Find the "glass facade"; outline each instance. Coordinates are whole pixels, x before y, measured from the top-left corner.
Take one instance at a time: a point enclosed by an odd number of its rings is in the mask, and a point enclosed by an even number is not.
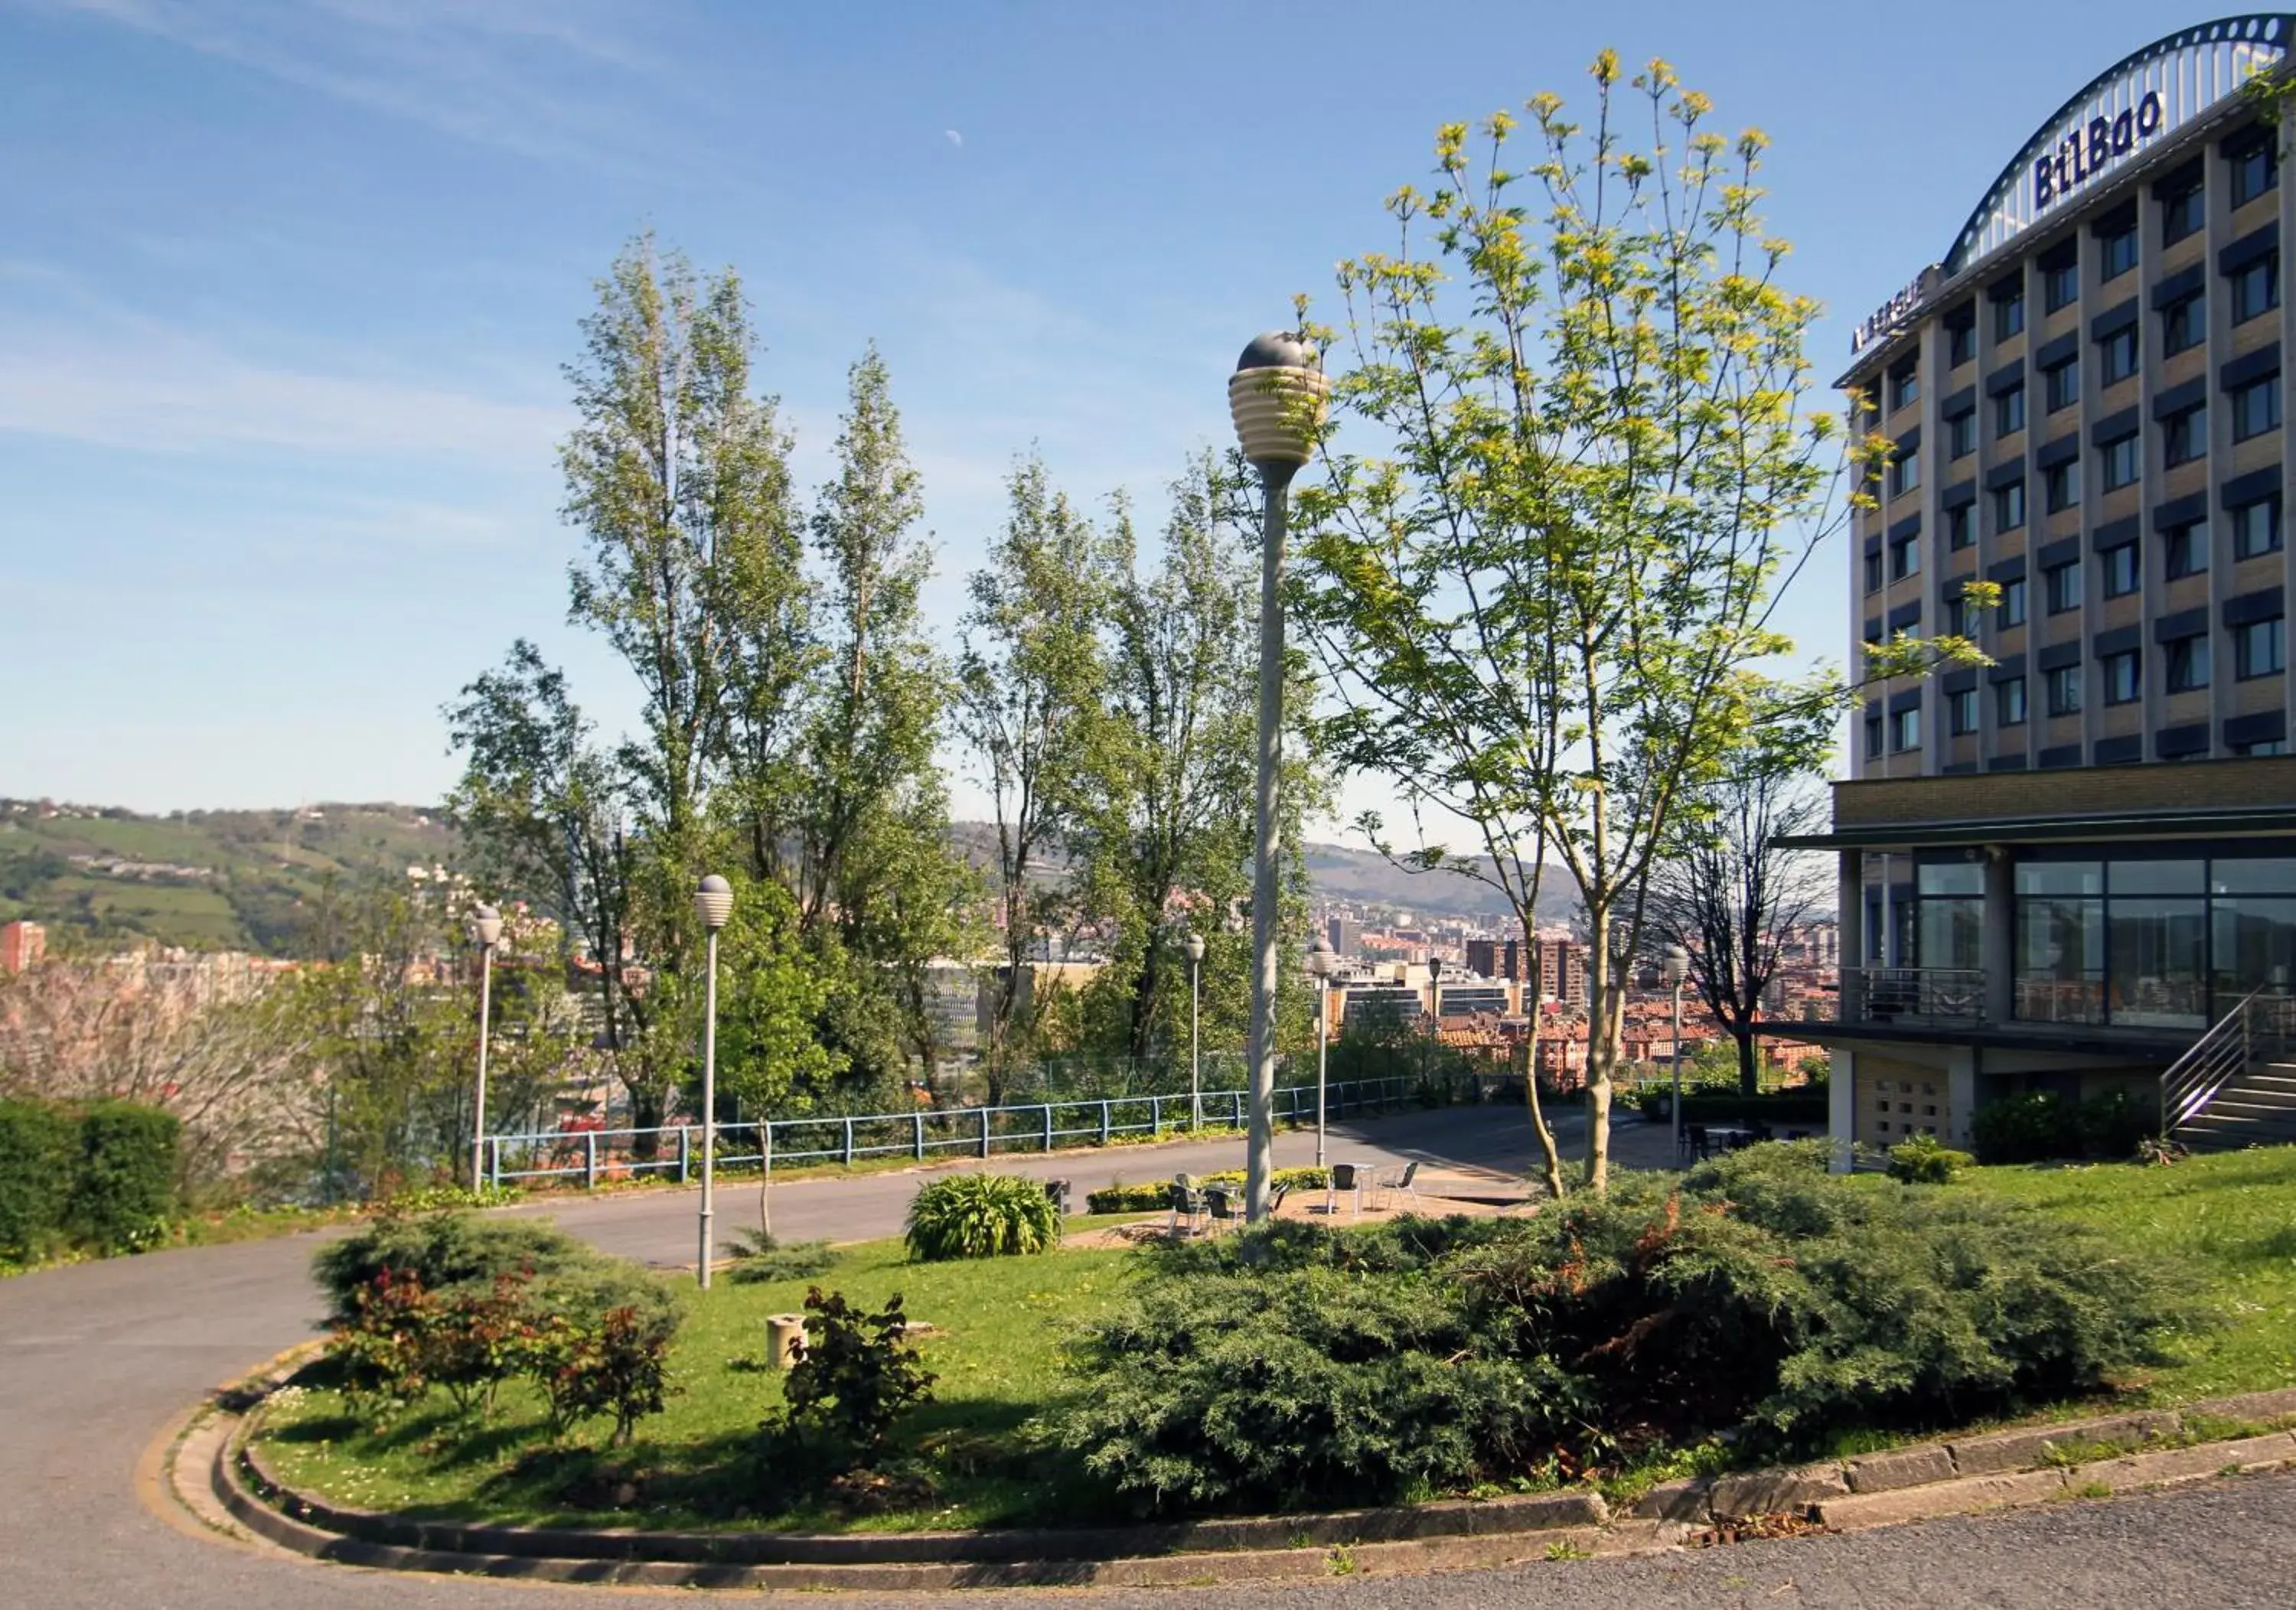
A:
[[[2207,856],[2191,853],[2092,859],[2025,859],[2014,868],[2014,1014],[2022,1020],[2185,1029],[2204,1027],[2238,998],[2256,990],[2287,993],[2296,984],[2296,856]],[[1944,862],[1921,868],[1921,964],[1939,968],[1981,967],[1982,903],[1973,867]]]

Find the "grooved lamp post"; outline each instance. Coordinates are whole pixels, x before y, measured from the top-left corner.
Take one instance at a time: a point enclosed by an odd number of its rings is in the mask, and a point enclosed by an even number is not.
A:
[[[501,939],[504,923],[497,908],[482,903],[472,909],[469,931],[481,951],[481,996],[480,1005],[476,1083],[474,1099],[471,1184],[474,1193],[480,1189],[483,1181],[482,1165],[486,1130],[487,1079],[490,1027],[490,980],[492,954]]]
[[[1270,332],[1256,337],[1244,349],[1228,384],[1229,403],[1243,455],[1258,473],[1264,491],[1263,544],[1260,593],[1253,900],[1253,962],[1250,1034],[1250,1115],[1246,1191],[1248,1222],[1258,1222],[1267,1217],[1272,1169],[1275,1003],[1278,987],[1277,784],[1281,751],[1284,636],[1281,592],[1289,484],[1308,459],[1331,387],[1315,348],[1295,332]]]
[[[715,1023],[717,994],[717,958],[719,932],[730,918],[733,903],[732,887],[725,878],[713,874],[702,878],[694,896],[694,908],[707,933],[704,1039],[704,1071],[701,1107],[702,1168],[698,1230],[699,1237],[698,1282],[701,1290],[710,1288],[714,1181]]]
[[[1682,1160],[1685,1134],[1682,1080],[1682,993],[1688,973],[1689,957],[1685,948],[1678,944],[1669,944],[1664,950],[1660,974],[1672,995],[1672,1098],[1670,1107],[1676,1156],[1678,1163]]]
[[[1314,983],[1317,1032],[1317,1082],[1316,1167],[1325,1166],[1325,1119],[1328,1034],[1328,982],[1335,968],[1335,954],[1328,940],[1319,936],[1311,948],[1307,966]]]
[[[1186,936],[1184,947],[1188,963],[1191,995],[1190,1065],[1191,1068],[1191,1131],[1199,1130],[1201,1124],[1200,1054],[1201,965],[1206,951],[1206,944],[1201,934],[1191,932]]]

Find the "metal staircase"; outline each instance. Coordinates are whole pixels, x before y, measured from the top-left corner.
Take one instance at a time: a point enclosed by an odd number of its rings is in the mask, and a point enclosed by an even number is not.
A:
[[[2229,1150],[2252,1145],[2296,1144],[2296,1057],[2289,1050],[2296,1026],[2296,1001],[2259,991],[2238,1001],[2161,1076],[2161,1128],[2163,1135],[2195,1151]]]

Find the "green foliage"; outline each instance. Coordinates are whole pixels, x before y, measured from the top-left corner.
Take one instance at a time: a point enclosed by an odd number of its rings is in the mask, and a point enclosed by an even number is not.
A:
[[[1086,1195],[1087,1211],[1095,1214],[1162,1211],[1169,1205],[1172,1181],[1168,1180],[1128,1184],[1119,1181]],[[1307,1166],[1273,1172],[1270,1189],[1285,1188],[1300,1193],[1325,1189],[1329,1177],[1327,1169]],[[1247,1180],[1243,1171],[1224,1171],[1197,1178],[1200,1185],[1242,1188]]]
[[[839,1254],[825,1239],[784,1243],[767,1230],[740,1231],[724,1249],[734,1261],[728,1278],[739,1284],[760,1284],[808,1279],[824,1272],[839,1261]]]
[[[61,1107],[46,1102],[13,1099],[0,1101],[0,1259],[26,1263],[45,1254],[61,1237],[70,1189],[76,1140],[72,1118]]]
[[[920,1188],[908,1210],[904,1237],[912,1256],[923,1263],[1048,1252],[1059,1246],[1062,1217],[1041,1181],[1017,1175],[961,1173],[935,1180]]]
[[[873,1467],[883,1455],[891,1429],[906,1411],[929,1399],[935,1380],[906,1338],[907,1322],[898,1294],[876,1314],[850,1306],[841,1293],[823,1294],[816,1287],[806,1296],[807,1335],[783,1386],[784,1408],[779,1419],[767,1422],[767,1430],[793,1434],[820,1459],[824,1472]]]
[[[414,1217],[386,1214],[357,1233],[323,1246],[313,1257],[313,1276],[330,1302],[330,1318],[338,1324],[356,1317],[362,1296],[387,1273],[414,1279],[425,1292],[444,1293],[464,1287],[490,1287],[500,1276],[512,1275],[547,1279],[627,1268],[594,1251],[545,1220],[482,1217],[447,1212]]]
[[[614,1420],[611,1445],[627,1446],[637,1419],[662,1410],[668,1393],[668,1360],[676,1328],[676,1310],[659,1305],[626,1304],[576,1318],[554,1311],[538,1320],[524,1346],[530,1368],[549,1404],[553,1434],[562,1440],[585,1419],[610,1415]]]
[[[2150,1361],[2182,1315],[2174,1278],[2088,1232],[1958,1193],[1945,1195],[1826,1174],[1823,1142],[1756,1147],[1693,1170],[1671,1194],[1638,1180],[1519,1221],[1402,1222],[1352,1235],[1293,1223],[1152,1254],[1153,1276],[1138,1296],[1088,1333],[1078,1357],[1093,1386],[1047,1420],[1049,1434],[1142,1508],[1159,1510],[1380,1501],[1423,1484],[1447,1490],[1540,1472],[1612,1469],[1649,1450],[1728,1436],[1746,1451],[1788,1457],[1849,1429],[1945,1424],[2096,1391],[2119,1371]]]
[[[1920,1135],[1890,1148],[1888,1172],[1890,1178],[1909,1184],[1948,1184],[1962,1168],[1971,1165],[1975,1160],[1967,1153],[1944,1147],[1933,1135]]]
[[[2158,1115],[2124,1090],[2114,1090],[2086,1100],[2072,1100],[2054,1091],[2028,1091],[1988,1102],[1972,1116],[1972,1137],[1978,1159],[1988,1165],[2025,1164],[2088,1157],[2116,1162],[2136,1156],[2141,1141],[2158,1130]]]

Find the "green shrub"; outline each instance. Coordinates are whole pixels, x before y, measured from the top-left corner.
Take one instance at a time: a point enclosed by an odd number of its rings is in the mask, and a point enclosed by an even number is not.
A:
[[[1944,1147],[1933,1135],[1923,1134],[1903,1142],[1890,1149],[1888,1168],[1889,1177],[1908,1184],[1949,1184],[1960,1169],[1975,1161],[1970,1154]]]
[[[357,1296],[387,1271],[413,1275],[425,1290],[442,1293],[462,1287],[490,1287],[500,1275],[525,1275],[542,1280],[581,1271],[594,1277],[630,1268],[587,1247],[545,1221],[517,1219],[482,1219],[456,1212],[412,1217],[386,1214],[357,1234],[323,1246],[313,1258],[314,1276],[330,1302],[330,1319],[339,1323],[355,1317]]]
[[[2080,1156],[2084,1150],[2077,1107],[2054,1091],[2036,1091],[2003,1097],[1979,1107],[1972,1116],[1971,1133],[1977,1160],[1989,1165],[2027,1164]]]
[[[728,1277],[738,1284],[762,1284],[811,1278],[826,1271],[839,1261],[839,1255],[825,1239],[783,1242],[765,1230],[742,1230],[724,1248],[734,1260]]]
[[[176,1202],[179,1169],[180,1122],[171,1113],[123,1100],[103,1100],[88,1105],[78,1116],[78,1153],[65,1220],[67,1230],[80,1243],[111,1254],[142,1250],[162,1240]]]
[[[908,1209],[905,1236],[910,1255],[922,1263],[1047,1252],[1059,1246],[1062,1217],[1042,1181],[1018,1175],[962,1173],[937,1179],[920,1189]]]
[[[667,1361],[676,1327],[676,1309],[623,1304],[594,1316],[570,1317],[562,1312],[550,1313],[535,1327],[523,1345],[528,1366],[548,1402],[553,1435],[562,1442],[583,1419],[611,1415],[614,1420],[611,1446],[628,1446],[639,1418],[661,1411],[669,1390]]]
[[[76,1136],[70,1116],[50,1104],[29,1100],[0,1100],[0,1259],[25,1263],[46,1254],[62,1237],[72,1180]]]
[[[791,1435],[809,1457],[806,1461],[817,1475],[829,1475],[874,1466],[886,1450],[890,1429],[905,1412],[928,1399],[936,1378],[924,1366],[906,1335],[907,1324],[899,1295],[891,1295],[882,1312],[873,1314],[851,1307],[840,1293],[824,1294],[818,1287],[808,1291],[806,1335],[784,1385],[782,1416],[767,1423],[767,1431]]]
[[[1822,1141],[1753,1148],[1693,1168],[1676,1189],[1633,1175],[1522,1220],[1412,1220],[1354,1233],[1288,1223],[1151,1254],[1141,1294],[1085,1336],[1077,1359],[1090,1388],[1046,1418],[1048,1436],[1145,1510],[1357,1504],[1567,1471],[1614,1471],[1656,1449],[1726,1439],[1744,1453],[1793,1458],[1849,1430],[1928,1426],[2093,1393],[2129,1367],[2158,1359],[2158,1341],[2185,1319],[2172,1274],[2124,1257],[2095,1234],[1986,1199],[1829,1176]]]
[[[2078,1119],[2085,1155],[2103,1161],[2126,1161],[2137,1156],[2141,1141],[2158,1135],[2161,1125],[2158,1102],[2140,1100],[2126,1089],[2115,1089],[2081,1103]]]
[[[1119,1181],[1086,1195],[1086,1209],[1095,1214],[1164,1211],[1169,1205],[1171,1181],[1168,1181],[1128,1184]],[[1328,1182],[1328,1170],[1312,1165],[1275,1171],[1270,1186],[1303,1193],[1324,1189]],[[1200,1185],[1241,1188],[1247,1182],[1243,1171],[1225,1171],[1197,1178]]]

